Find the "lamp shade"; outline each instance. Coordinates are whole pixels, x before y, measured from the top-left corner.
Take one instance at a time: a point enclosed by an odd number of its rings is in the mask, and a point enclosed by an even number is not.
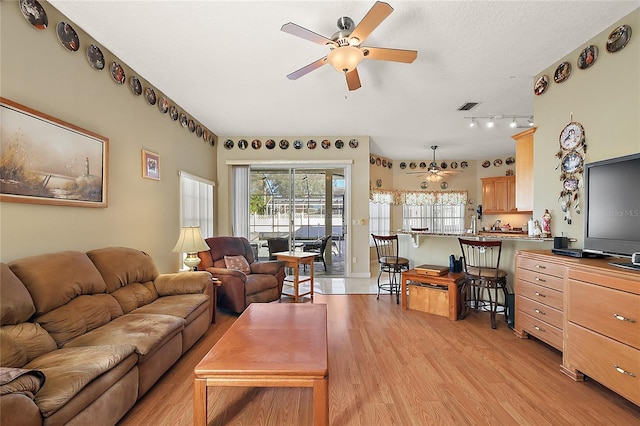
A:
[[[199,226],[194,226],[192,227],[182,227],[181,230],[180,235],[176,244],[172,251],[180,253],[196,253],[202,251],[206,251],[210,249],[202,237]]]
[[[364,58],[364,55],[361,49],[353,46],[343,46],[333,49],[328,55],[328,61],[338,72],[345,73],[351,72]]]

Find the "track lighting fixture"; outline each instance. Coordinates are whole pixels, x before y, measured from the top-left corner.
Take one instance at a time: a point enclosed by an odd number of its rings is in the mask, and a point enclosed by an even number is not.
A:
[[[477,116],[468,116],[463,118],[470,120],[469,125],[470,128],[477,127],[480,123],[479,119],[487,128],[491,128],[497,126],[504,120],[508,120],[508,126],[513,129],[517,128],[534,127],[533,116],[515,115],[479,115]]]

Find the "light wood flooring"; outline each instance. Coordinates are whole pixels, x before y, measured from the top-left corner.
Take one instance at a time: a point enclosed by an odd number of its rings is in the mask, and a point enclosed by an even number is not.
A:
[[[314,303],[327,303],[328,311],[330,421],[331,425],[595,425],[640,425],[640,408],[593,381],[575,382],[560,372],[561,353],[534,339],[518,339],[501,319],[496,330],[491,330],[487,313],[470,314],[464,321],[450,321],[445,318],[411,310],[403,311],[388,294],[376,300],[375,295],[316,295]],[[208,425],[312,425],[312,390],[304,388],[209,388]],[[193,368],[237,317],[219,312],[217,324],[143,397],[121,422],[122,425],[192,425]]]

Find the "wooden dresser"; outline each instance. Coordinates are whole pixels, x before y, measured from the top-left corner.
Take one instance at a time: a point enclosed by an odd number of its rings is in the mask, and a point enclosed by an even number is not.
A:
[[[640,272],[608,265],[614,259],[579,259],[554,255],[549,251],[518,251],[516,255],[515,316],[515,332],[519,337],[534,336],[563,352],[562,371],[575,380],[583,380],[586,375],[640,406]],[[562,303],[558,306],[558,295]],[[558,314],[561,320],[558,324]]]

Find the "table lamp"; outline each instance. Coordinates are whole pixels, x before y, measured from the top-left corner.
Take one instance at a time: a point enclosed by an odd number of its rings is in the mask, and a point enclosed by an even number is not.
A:
[[[172,251],[179,253],[186,253],[187,255],[183,261],[185,265],[189,267],[189,271],[193,271],[200,262],[200,258],[196,254],[201,251],[206,251],[210,249],[202,237],[199,226],[188,226],[181,228],[180,235],[176,244]]]

